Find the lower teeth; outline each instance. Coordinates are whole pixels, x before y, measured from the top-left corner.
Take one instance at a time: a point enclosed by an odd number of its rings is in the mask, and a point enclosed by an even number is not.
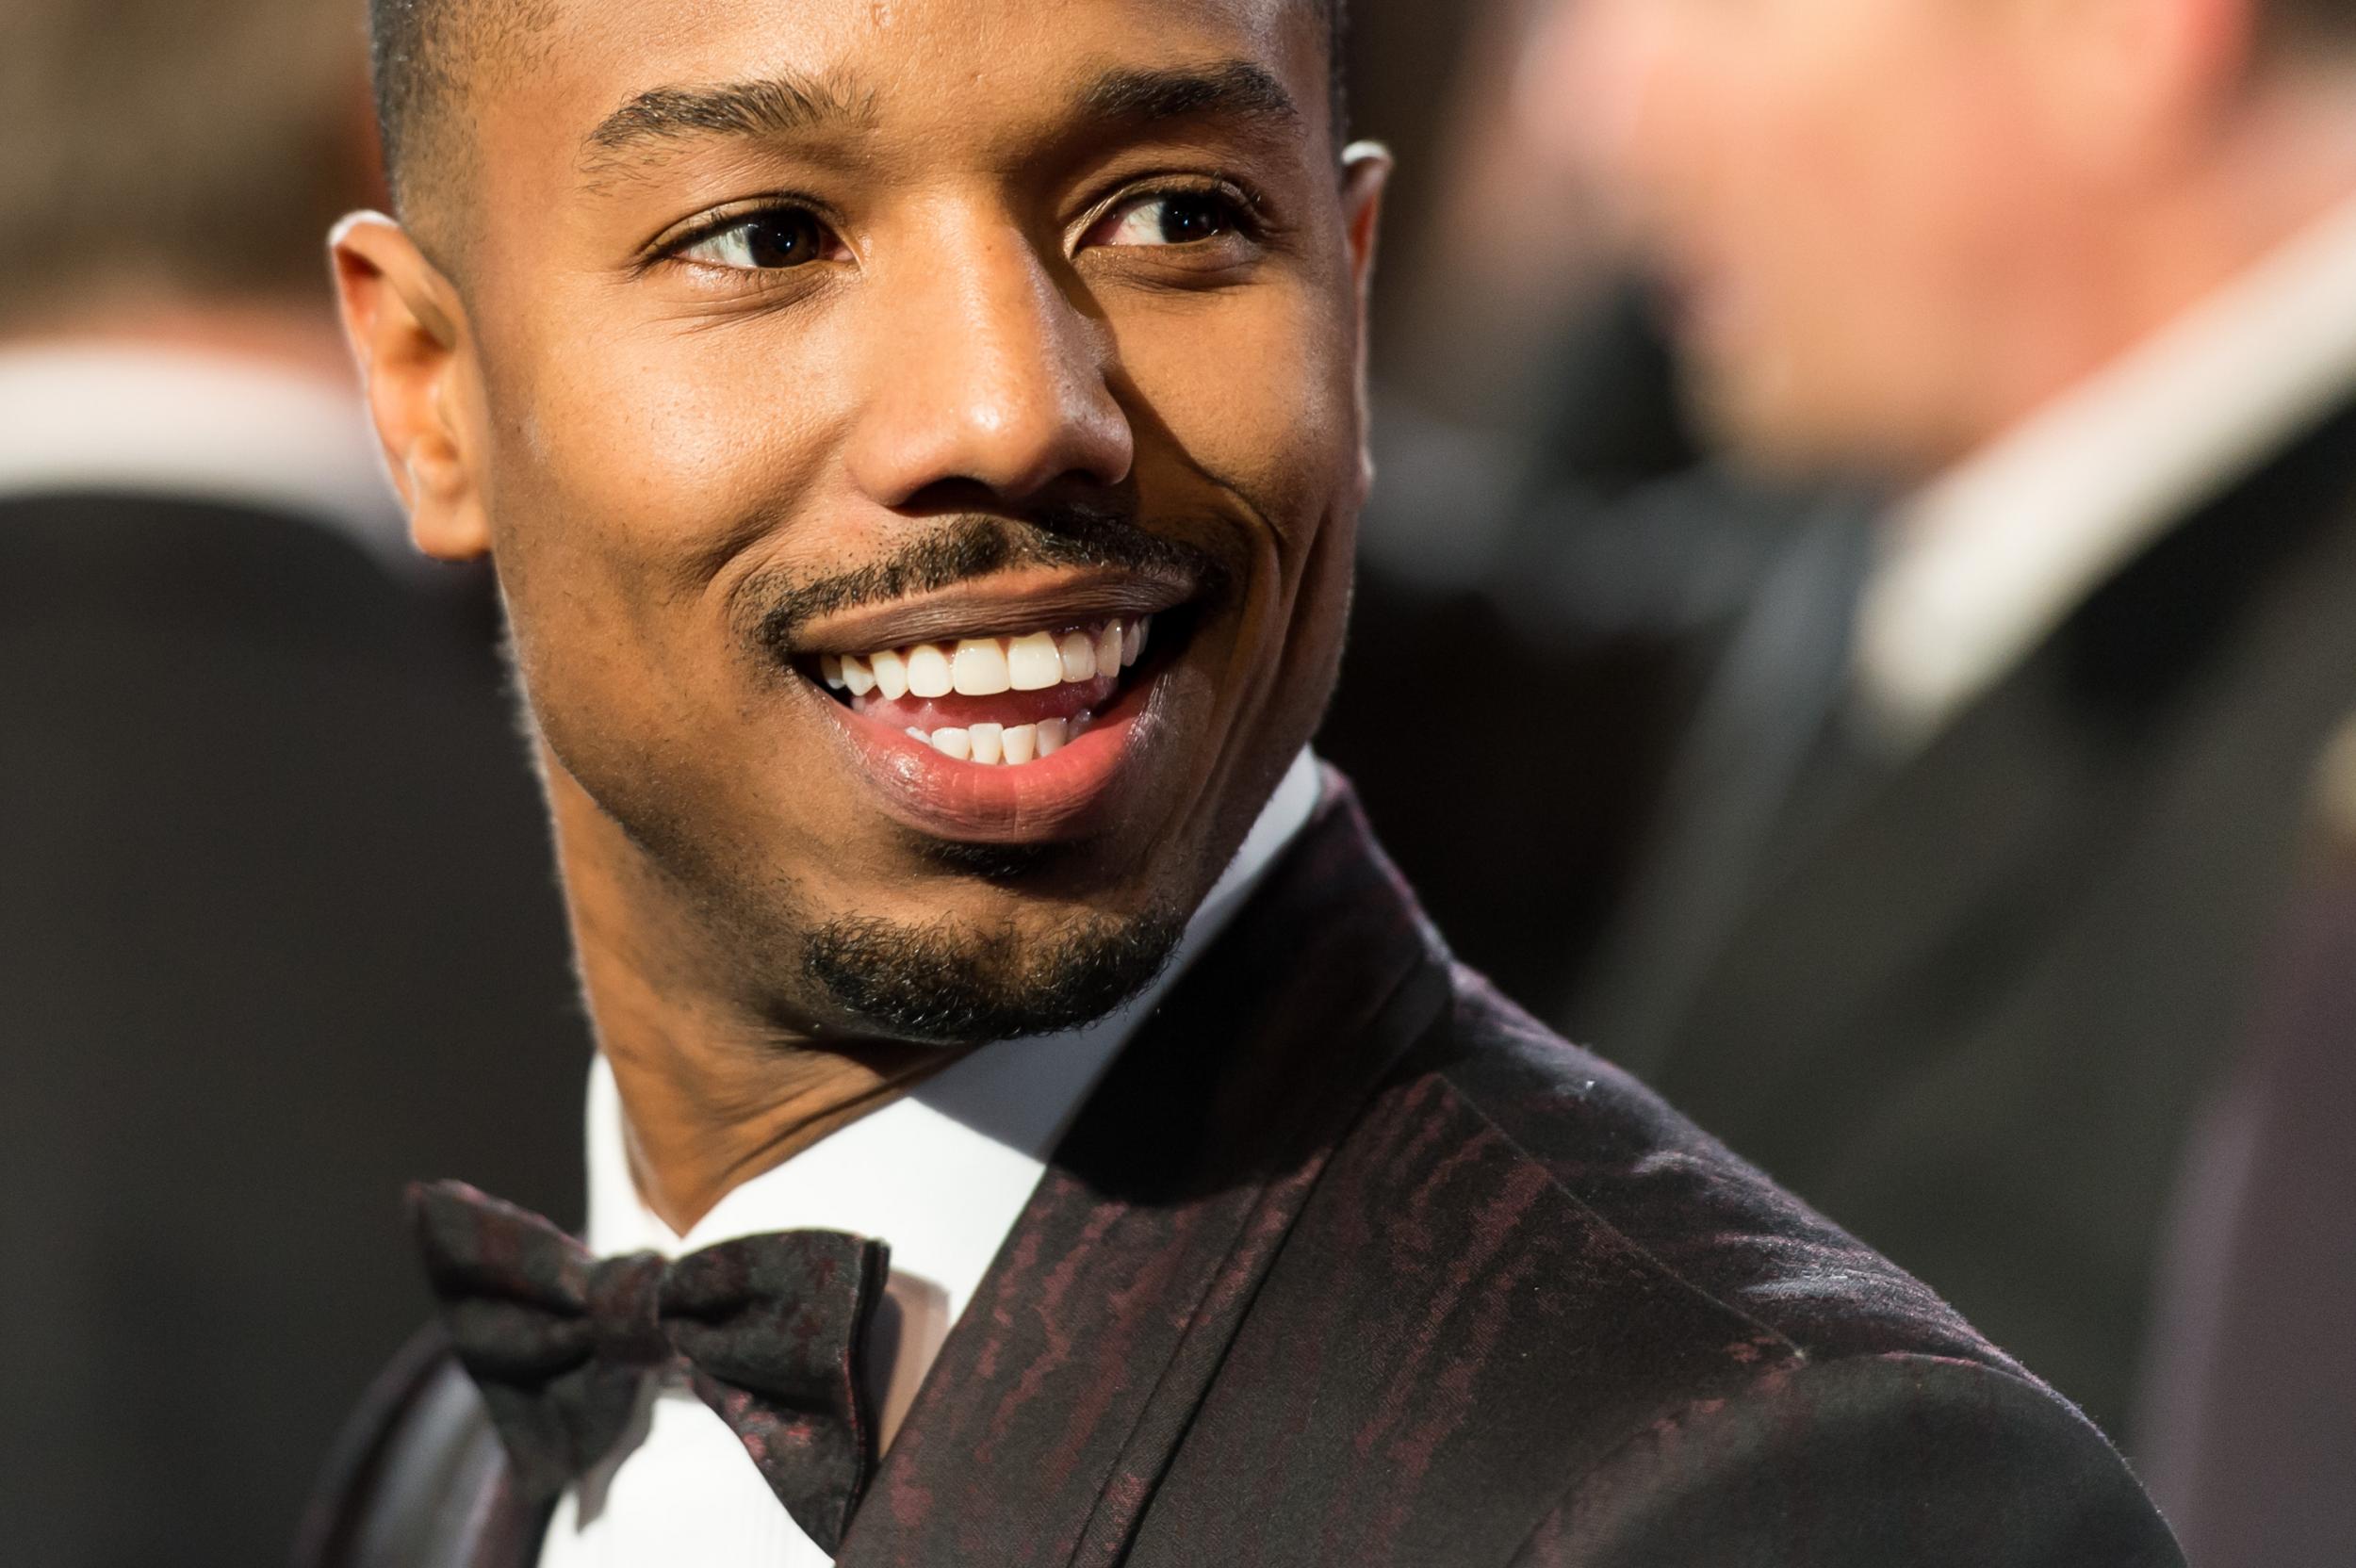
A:
[[[1094,722],[1094,714],[1084,713],[1069,720],[1052,719],[1016,727],[979,725],[967,727],[945,727],[929,732],[910,727],[905,731],[910,738],[951,759],[985,765],[1020,765],[1050,755],[1085,734]]]

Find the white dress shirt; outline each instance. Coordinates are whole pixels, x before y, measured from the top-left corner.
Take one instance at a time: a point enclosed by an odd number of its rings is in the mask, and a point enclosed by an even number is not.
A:
[[[1321,792],[1317,767],[1305,750],[1292,764],[1230,865],[1189,923],[1174,960],[1143,994],[1097,1023],[1066,1034],[987,1045],[900,1099],[730,1191],[685,1237],[677,1234],[640,1200],[625,1152],[624,1114],[610,1068],[600,1055],[592,1070],[586,1119],[589,1211],[586,1242],[599,1256],[648,1250],[674,1256],[737,1236],[802,1227],[844,1231],[883,1240],[892,1249],[886,1298],[870,1347],[871,1375],[889,1411],[904,1411],[1043,1174],[1046,1157],[1094,1085],[1185,967],[1209,943],[1313,814]],[[730,1430],[680,1380],[651,1385],[636,1423],[605,1462],[562,1495],[539,1559],[540,1568],[643,1568],[674,1563],[702,1568],[821,1568],[831,1559],[794,1525]]]
[[[2107,579],[2171,526],[2217,495],[2356,388],[2356,202],[2335,210],[2174,322],[1919,494],[1894,519],[1862,601],[1852,670],[1867,727],[1903,750],[1918,745],[2004,677]]]
[[[95,340],[28,343],[0,348],[0,495],[100,491],[205,501],[290,514],[336,529],[397,573],[420,569],[356,387],[349,380],[221,351]]]

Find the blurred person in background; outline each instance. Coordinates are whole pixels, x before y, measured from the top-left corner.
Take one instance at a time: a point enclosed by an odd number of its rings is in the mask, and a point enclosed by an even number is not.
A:
[[[1562,179],[1499,83],[1509,80],[1529,34],[1529,0],[1449,5],[1446,39],[1414,2],[1361,7],[1352,49],[1380,67],[1361,78],[1418,83],[1412,142],[1401,147],[1400,208],[1378,291],[1373,445],[1381,479],[1362,521],[1358,596],[1343,679],[1319,745],[1358,781],[1368,812],[1462,956],[1534,1011],[1560,1013],[1587,948],[1626,895],[1633,856],[1715,648],[1779,555],[1802,541],[1820,501],[1812,485],[1789,493],[1708,461],[1676,393],[1677,374],[1654,310],[1584,185]],[[1432,810],[1434,800],[1464,799],[1469,777],[1479,811]]]
[[[1642,889],[1571,1018],[1734,1146],[1915,1270],[2117,1431],[2142,1356],[2162,1217],[2192,1123],[2251,1006],[2257,956],[2291,882],[2312,761],[2356,690],[2356,8],[2338,0],[1562,0],[1527,60],[1521,92],[1535,123],[1617,196],[1666,293],[1699,408],[1717,435],[1755,466],[1788,476],[1861,478],[1895,492],[1859,554],[1839,547],[1756,603],[1678,762]]]
[[[2264,965],[2262,993],[2225,1085],[2197,1121],[2175,1203],[2136,1428],[2144,1439],[2143,1473],[2162,1494],[2192,1561],[2222,1567],[2334,1568],[2356,1561],[2356,1145],[2348,1124],[2356,1101],[2356,714],[2326,751],[2317,794],[2318,849]]]
[[[513,1111],[577,1089],[584,1051],[535,792],[499,687],[484,580],[431,582],[410,558],[333,320],[320,235],[375,185],[362,24],[348,0],[11,0],[0,35],[0,656],[11,673],[0,703],[0,1253],[8,1259],[0,1318],[0,1560],[13,1565],[249,1565],[280,1560],[324,1442],[417,1312],[411,1271],[374,1244],[415,1168],[477,1165],[562,1208],[579,1206],[577,1157],[558,1125]]]

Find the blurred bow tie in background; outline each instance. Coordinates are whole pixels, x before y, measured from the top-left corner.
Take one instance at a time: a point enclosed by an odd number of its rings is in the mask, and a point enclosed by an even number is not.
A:
[[[795,1523],[830,1556],[835,1554],[873,1465],[875,1435],[864,1396],[861,1364],[866,1330],[886,1276],[889,1250],[881,1243],[837,1232],[799,1231],[734,1238],[672,1261],[651,1251],[601,1260],[548,1220],[453,1181],[413,1185],[408,1201],[440,1313],[460,1362],[479,1388],[525,1495],[548,1502],[612,1451],[631,1422],[646,1378],[676,1370],[731,1429]]]

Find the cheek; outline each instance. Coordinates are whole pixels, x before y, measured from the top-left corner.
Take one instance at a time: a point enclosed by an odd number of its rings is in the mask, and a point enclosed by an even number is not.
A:
[[[654,327],[590,347],[559,333],[533,355],[544,371],[528,390],[522,445],[538,479],[590,528],[612,534],[614,546],[652,558],[688,559],[731,524],[793,495],[823,455],[823,434],[836,420],[828,379],[810,373],[807,361],[825,359],[825,342],[796,341],[772,319],[697,330]]]
[[[1254,738],[1246,751],[1295,747],[1305,740],[1330,685],[1348,599],[1350,540],[1363,486],[1361,410],[1356,375],[1356,320],[1347,278],[1337,265],[1333,277],[1311,275],[1190,300],[1186,310],[1160,308],[1116,320],[1121,365],[1138,409],[1141,464],[1153,449],[1241,500],[1256,521],[1235,542],[1227,563],[1237,575],[1235,636],[1219,683],[1239,705],[1235,720]]]
[[[544,731],[564,765],[611,811],[646,831],[669,803],[706,801],[728,783],[702,776],[711,747],[679,744],[683,737],[725,732],[747,688],[734,678],[716,679],[712,650],[735,645],[713,584],[744,524],[791,507],[810,430],[827,416],[778,392],[788,383],[738,370],[775,356],[715,352],[715,335],[679,333],[634,341],[629,333],[566,332],[528,321],[487,356],[486,399],[492,428],[489,502],[497,534],[496,555],[526,689]]]
[[[814,345],[791,342],[769,321],[695,331],[662,325],[601,335],[580,328],[584,316],[532,323],[502,362],[517,368],[492,386],[499,549],[511,596],[533,605],[539,581],[562,582],[570,624],[633,645],[655,664],[679,614],[697,605],[734,544],[768,520],[791,512],[816,474],[840,414],[829,400],[832,384],[801,368]]]
[[[1119,323],[1119,358],[1137,402],[1140,444],[1166,441],[1179,461],[1242,498],[1272,529],[1279,560],[1288,579],[1296,575],[1322,519],[1353,492],[1362,435],[1356,385],[1354,317],[1346,310],[1347,286],[1316,287],[1288,283],[1202,298],[1187,308]],[[1293,368],[1290,374],[1267,373],[1276,367]]]
[[[1788,74],[1756,71],[1729,92],[1722,199],[1732,217],[1725,241],[1739,253],[1795,353],[1856,334],[1885,341],[1921,324],[1922,287],[1939,276],[1974,187],[1991,178],[1985,146],[1974,137],[1969,90],[1928,41],[1885,34],[1855,46],[1823,46],[1799,57]]]

